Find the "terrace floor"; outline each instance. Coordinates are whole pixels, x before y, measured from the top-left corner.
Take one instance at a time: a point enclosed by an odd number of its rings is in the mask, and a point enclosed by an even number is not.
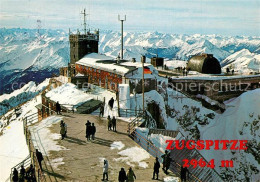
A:
[[[109,181],[118,181],[118,173],[123,166],[127,172],[130,162],[137,177],[137,181],[152,181],[153,167],[155,159],[151,155],[149,159],[143,160],[148,164],[147,168],[140,167],[138,164],[132,161],[114,160],[123,157],[117,152],[133,147],[140,147],[130,138],[128,136],[126,132],[127,128],[127,123],[123,121],[117,121],[117,132],[109,131],[107,129],[107,120],[104,118],[100,119],[98,116],[83,114],[71,114],[65,113],[62,117],[67,125],[68,135],[64,140],[57,139],[58,145],[65,147],[67,150],[53,151],[49,152],[48,156],[44,156],[45,165],[43,165],[44,171],[47,181],[84,181],[93,182],[102,180],[103,160],[104,158],[108,160],[109,164]],[[94,122],[97,130],[96,135],[96,139],[92,141],[87,141],[85,137],[85,131],[86,129],[85,124],[88,119],[92,123]],[[115,149],[111,150],[111,144],[115,141],[121,141],[125,146],[122,150]],[[59,122],[48,127],[52,133],[59,134],[60,130]],[[60,159],[61,157],[64,164],[60,163],[56,168],[51,161]],[[160,168],[159,181],[163,181],[166,176]]]

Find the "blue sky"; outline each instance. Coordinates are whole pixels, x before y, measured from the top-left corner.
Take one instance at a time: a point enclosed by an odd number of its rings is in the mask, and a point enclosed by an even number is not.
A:
[[[88,13],[87,20],[90,28],[95,28],[111,30],[120,30],[120,24],[117,19],[118,14],[127,16],[127,20],[125,23],[125,31],[155,31],[180,34],[193,34],[197,33],[202,34],[240,35],[255,35],[260,36],[260,0],[0,0],[0,27],[4,27],[11,28],[15,27],[28,28],[37,28],[37,19],[41,20],[43,28],[65,29],[65,30],[78,28],[82,29],[82,17],[80,13],[85,7]]]

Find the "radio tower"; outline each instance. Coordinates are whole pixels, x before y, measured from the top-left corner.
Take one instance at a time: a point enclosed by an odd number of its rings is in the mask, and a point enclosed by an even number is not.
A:
[[[123,60],[123,22],[126,21],[126,16],[125,14],[124,19],[120,19],[120,15],[118,15],[118,20],[121,21],[121,60]]]
[[[41,24],[41,20],[38,19],[37,22],[37,31],[39,35],[40,33],[40,29],[42,28]]]
[[[80,13],[83,14],[84,20],[84,24],[83,22],[84,28],[84,32],[86,36],[87,30],[86,25],[87,27],[86,20],[86,14],[87,16],[86,11],[84,7],[84,11]]]

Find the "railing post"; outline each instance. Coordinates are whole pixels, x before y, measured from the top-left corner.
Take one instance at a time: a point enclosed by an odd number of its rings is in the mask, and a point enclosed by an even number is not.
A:
[[[39,173],[40,169],[38,167],[38,181],[40,181],[40,171]]]

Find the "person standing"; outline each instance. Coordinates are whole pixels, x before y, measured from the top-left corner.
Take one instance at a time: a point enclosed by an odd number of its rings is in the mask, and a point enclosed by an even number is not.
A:
[[[99,117],[103,117],[104,113],[104,105],[103,102],[100,106],[100,112]]]
[[[18,182],[18,172],[16,168],[14,168],[12,180],[14,181],[12,182]]]
[[[158,180],[159,171],[160,167],[160,164],[158,160],[158,157],[156,157],[156,161],[155,161],[154,165],[153,178],[151,179],[155,179],[155,173],[157,177],[156,180]]]
[[[60,126],[61,128],[60,127],[61,140],[63,140],[65,136],[65,124],[63,121]]]
[[[180,173],[181,178],[181,182],[186,182],[187,178],[187,173],[189,177],[189,172],[186,166],[185,169],[182,165],[181,168],[181,172],[180,170],[181,175]]]
[[[108,131],[111,130],[112,122],[110,116],[109,114],[107,119],[108,121]]]
[[[91,132],[92,138],[93,141],[95,138],[96,128],[93,122],[92,125],[91,131],[92,133]]]
[[[108,103],[110,107],[111,111],[113,109],[114,101],[113,96],[109,101],[109,103]]]
[[[116,131],[116,119],[114,115],[112,119],[112,123],[113,131],[117,132]]]
[[[67,125],[64,121],[64,125],[65,131],[64,137],[67,137]]]
[[[31,164],[29,168],[26,172],[27,181],[33,181],[35,172],[34,169],[33,165]]]
[[[168,153],[167,149],[166,151],[165,149],[165,154],[164,154],[161,156],[163,160],[163,168],[161,169],[165,170],[166,168],[166,160]]]
[[[108,179],[108,162],[105,158],[104,162],[103,171],[103,177],[102,181],[106,180],[105,179],[105,176],[107,181]]]
[[[43,156],[41,152],[37,150],[39,149],[36,149],[36,150],[36,157],[37,159],[41,170],[44,170],[42,168],[42,164],[41,163],[43,159]]]
[[[168,174],[168,170],[170,167],[170,166],[172,159],[170,158],[170,154],[169,152],[166,156],[166,163],[165,170],[165,174]]]
[[[88,120],[86,124],[85,123],[86,127],[86,136],[87,140],[90,140],[91,130],[91,124],[89,120]]]
[[[127,173],[127,182],[134,182],[136,178],[135,174],[134,173],[134,172],[131,167],[130,167]]]
[[[20,171],[19,182],[21,181],[22,182],[24,181],[25,177],[25,169],[23,165],[21,165],[21,167]]]
[[[57,114],[61,114],[61,107],[58,101],[56,104],[56,110]]]
[[[125,182],[127,179],[126,173],[124,169],[125,168],[121,168],[121,171],[119,171],[118,181],[121,182]]]

